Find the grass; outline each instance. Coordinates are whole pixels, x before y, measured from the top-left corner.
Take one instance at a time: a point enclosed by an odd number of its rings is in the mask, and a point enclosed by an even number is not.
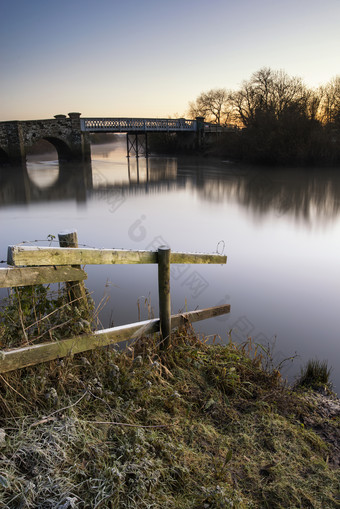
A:
[[[84,355],[40,365],[0,376],[0,507],[13,509],[22,508],[66,509],[71,508],[189,509],[248,508],[289,509],[299,508],[330,509],[339,507],[339,469],[332,467],[332,447],[313,431],[312,423],[321,424],[316,404],[301,391],[294,391],[284,384],[278,371],[266,368],[268,358],[248,341],[244,344],[210,345],[199,339],[190,328],[174,335],[170,350],[159,353],[156,337],[142,338],[123,352],[111,347],[94,351]],[[339,430],[339,419],[327,419],[327,425]]]
[[[0,347],[15,347],[46,342],[46,341],[57,340],[90,331],[97,317],[93,302],[88,293],[84,293],[86,300],[79,298],[74,298],[72,290],[73,284],[69,282],[68,286],[60,285],[53,290],[47,285],[39,285],[13,288],[0,305]]]
[[[301,370],[300,376],[296,383],[297,386],[303,387],[318,388],[323,386],[327,388],[331,388],[331,383],[330,378],[331,370],[328,366],[327,361],[320,361],[316,359],[310,359],[307,363]]]

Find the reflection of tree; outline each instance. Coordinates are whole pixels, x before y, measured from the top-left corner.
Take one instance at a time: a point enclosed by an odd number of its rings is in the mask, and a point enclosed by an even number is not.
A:
[[[264,214],[271,211],[280,216],[286,213],[302,219],[309,223],[314,219],[328,220],[335,217],[339,212],[340,208],[340,180],[336,178],[329,179],[324,173],[303,171],[297,173],[295,170],[292,174],[288,171],[283,174],[274,175],[266,173],[259,173],[254,176],[247,176],[240,187],[239,200],[245,205],[252,208],[254,212]]]
[[[277,216],[288,214],[310,223],[315,219],[324,220],[335,218],[340,211],[340,175],[331,170],[288,170],[271,172],[254,167],[247,169],[228,169],[224,166],[211,168],[180,165],[179,170],[179,177],[185,177],[187,182],[193,183],[203,198],[210,201],[219,202],[236,201],[249,209],[254,216],[258,216],[273,213]]]

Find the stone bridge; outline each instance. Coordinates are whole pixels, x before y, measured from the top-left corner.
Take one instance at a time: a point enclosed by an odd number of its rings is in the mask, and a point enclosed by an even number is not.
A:
[[[26,164],[26,156],[27,150],[40,140],[46,140],[52,144],[57,150],[59,161],[75,161],[80,162],[90,160],[91,156],[89,134],[81,130],[80,119],[80,113],[69,113],[69,117],[62,115],[57,115],[52,119],[24,121],[16,121],[0,122],[0,164],[8,164],[14,166],[21,166]]]

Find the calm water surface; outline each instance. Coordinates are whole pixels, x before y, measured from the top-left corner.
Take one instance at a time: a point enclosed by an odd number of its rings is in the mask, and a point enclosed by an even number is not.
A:
[[[300,365],[310,358],[327,359],[333,368],[332,378],[338,390],[340,386],[339,268],[340,234],[340,171],[323,169],[299,169],[279,170],[237,166],[227,161],[152,157],[148,160],[131,158],[128,165],[124,138],[119,143],[92,146],[92,164],[85,167],[62,168],[48,156],[31,159],[26,173],[4,170],[0,173],[1,260],[6,260],[7,245],[26,241],[43,243],[49,234],[57,236],[60,230],[76,228],[80,244],[92,247],[144,249],[155,249],[166,242],[175,251],[222,252],[228,256],[227,266],[172,266],[171,288],[173,312],[207,307],[223,303],[231,303],[231,315],[200,322],[195,329],[213,338],[216,334],[225,343],[230,329],[235,340],[243,341],[250,335],[255,341],[272,347],[275,363],[296,353],[300,356],[282,370],[290,380],[299,372]],[[100,314],[103,326],[117,325],[147,318],[146,299],[158,316],[157,291],[157,267],[151,265],[87,266],[88,275],[87,286],[98,304],[105,297],[110,298]]]

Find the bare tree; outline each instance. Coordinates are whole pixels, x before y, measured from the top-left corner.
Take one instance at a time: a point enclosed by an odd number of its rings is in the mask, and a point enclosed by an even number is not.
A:
[[[322,101],[321,99],[322,119],[323,123],[327,123],[331,124],[340,122],[340,76],[336,76],[329,82],[323,87],[321,87]]]
[[[199,116],[203,116],[206,120],[218,124],[223,124],[232,123],[234,108],[231,98],[232,93],[223,88],[218,89],[213,89],[206,92],[202,92],[195,101],[189,103],[189,108],[188,115],[192,118]]]
[[[311,93],[305,86],[300,78],[294,77],[290,77],[283,71],[274,71],[269,68],[262,68],[251,76],[250,80],[243,82],[241,89],[233,95],[234,104],[241,122],[247,127],[255,123],[259,115],[266,115],[278,119],[289,110],[298,113],[307,114],[309,103],[312,97]],[[314,111],[316,104],[314,103],[312,110]]]

